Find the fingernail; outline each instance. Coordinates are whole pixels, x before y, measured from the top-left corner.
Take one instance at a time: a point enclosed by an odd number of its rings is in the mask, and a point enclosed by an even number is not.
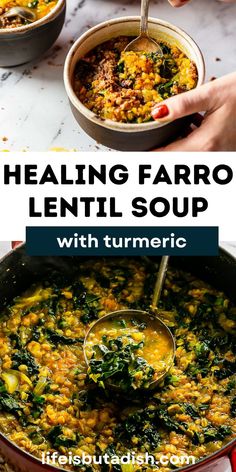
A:
[[[167,106],[168,105],[162,104],[164,105],[160,105],[153,109],[152,113],[152,117],[155,119],[158,119],[163,118],[169,115],[169,110]]]

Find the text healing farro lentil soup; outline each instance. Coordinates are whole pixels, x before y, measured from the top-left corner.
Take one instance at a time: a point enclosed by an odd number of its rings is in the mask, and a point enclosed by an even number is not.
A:
[[[12,441],[24,450],[39,458],[45,453],[57,452],[62,455],[81,456],[85,454],[97,457],[106,454],[121,457],[131,451],[141,457],[150,454],[158,461],[161,456],[193,456],[197,461],[220,449],[236,436],[236,307],[226,295],[193,276],[170,267],[168,271],[159,308],[163,310],[163,319],[174,335],[177,347],[175,361],[162,385],[146,394],[137,390],[132,394],[120,397],[117,393],[100,388],[89,378],[83,352],[84,337],[94,321],[113,311],[124,309],[138,309],[148,311],[158,265],[138,259],[113,259],[109,258],[84,261],[78,265],[78,274],[70,281],[60,274],[31,287],[27,292],[16,298],[0,315],[0,430]],[[130,463],[128,472],[149,471],[167,472],[172,469],[171,465],[157,467]],[[90,467],[90,471],[127,472],[127,464],[111,466],[97,463]],[[135,325],[129,325],[127,331],[133,340]],[[124,347],[117,345],[117,353]],[[65,468],[73,469],[73,465],[66,465]],[[80,471],[87,470],[85,465]]]
[[[58,0],[31,0],[33,1],[25,0],[0,0],[0,15],[6,14],[11,8],[16,7],[25,7],[29,9],[34,13],[35,17],[35,21],[47,15],[56,5]],[[30,23],[26,20],[18,15],[9,17],[7,15],[1,17],[0,28],[12,28],[19,27]]]
[[[98,46],[77,63],[74,75],[74,89],[77,96],[84,105],[90,110],[103,119],[109,119],[117,122],[130,123],[141,123],[152,121],[151,112],[154,105],[169,97],[192,89],[196,87],[198,78],[196,66],[178,47],[160,43],[163,50],[163,58],[155,53],[124,52],[124,48],[131,41],[132,37],[119,37]]]

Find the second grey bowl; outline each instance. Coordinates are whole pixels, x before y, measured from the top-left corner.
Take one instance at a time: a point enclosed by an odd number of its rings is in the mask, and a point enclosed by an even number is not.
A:
[[[58,37],[64,24],[66,9],[66,0],[58,0],[58,2],[54,8],[44,17],[30,24],[16,28],[8,29],[0,28],[0,67],[10,67],[20,65],[31,61],[39,57],[51,47]]]

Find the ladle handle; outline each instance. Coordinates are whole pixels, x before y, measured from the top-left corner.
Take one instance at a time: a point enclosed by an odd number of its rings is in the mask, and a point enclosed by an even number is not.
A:
[[[169,260],[169,256],[163,256],[161,260],[161,261],[157,277],[155,286],[154,291],[152,302],[152,308],[155,309],[156,309],[159,302],[160,297],[165,279],[168,265]]]
[[[141,3],[141,14],[140,31],[140,35],[143,36],[147,36],[148,34],[148,20],[149,6],[150,0],[142,0]]]

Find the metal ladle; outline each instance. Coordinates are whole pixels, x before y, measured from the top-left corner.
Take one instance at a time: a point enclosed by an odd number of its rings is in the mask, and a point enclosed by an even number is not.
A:
[[[148,389],[153,389],[162,382],[172,366],[174,362],[176,346],[174,338],[170,330],[162,320],[155,315],[158,313],[158,304],[162,290],[166,275],[169,260],[169,256],[163,256],[160,264],[154,289],[151,308],[151,312],[147,312],[140,310],[121,310],[105,315],[94,323],[85,336],[83,348],[84,356],[87,365],[89,368],[89,360],[87,356],[87,345],[90,335],[97,329],[98,325],[101,329],[103,324],[110,320],[111,321],[132,317],[138,319],[139,322],[150,323],[153,330],[157,330],[161,327],[168,340],[171,347],[171,361],[167,366],[166,370],[160,374],[160,376],[149,384]],[[115,385],[114,385],[109,382],[108,387],[119,391],[121,389]]]
[[[16,6],[11,8],[10,9],[0,16],[0,22],[2,18],[10,18],[19,17],[30,23],[35,21],[36,19],[36,15],[31,9],[27,7]]]
[[[148,20],[149,6],[150,0],[141,0],[141,10],[140,31],[140,35],[135,39],[130,42],[126,47],[124,51],[142,52],[149,53],[153,52],[159,54],[162,58],[163,52],[161,46],[153,39],[149,36],[148,31]]]

